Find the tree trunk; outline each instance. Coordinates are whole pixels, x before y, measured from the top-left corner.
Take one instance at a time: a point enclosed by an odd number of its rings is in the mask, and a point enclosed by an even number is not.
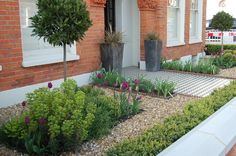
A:
[[[221,47],[221,54],[222,54],[224,50],[223,43],[224,43],[223,40],[224,38],[223,31],[221,32],[222,36]]]
[[[64,54],[63,58],[64,64],[64,81],[68,80],[67,79],[67,68],[66,55],[66,45],[64,42],[63,47],[64,51],[63,49]]]

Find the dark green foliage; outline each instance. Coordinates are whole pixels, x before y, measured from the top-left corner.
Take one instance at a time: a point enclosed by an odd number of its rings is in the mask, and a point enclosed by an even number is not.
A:
[[[221,68],[231,68],[235,66],[236,65],[235,56],[233,54],[227,53],[221,56],[216,56],[213,60],[213,64]]]
[[[220,31],[227,31],[232,28],[233,24],[233,17],[229,14],[223,11],[220,11],[222,12],[218,12],[215,16],[214,14],[211,24],[211,26],[215,29],[216,29]]]
[[[37,7],[38,5],[38,11],[35,16],[31,18],[32,21],[33,35],[38,36],[51,44],[55,46],[63,46],[64,43],[70,45],[74,43],[74,41],[81,39],[85,36],[85,33],[91,25],[91,21],[89,17],[89,13],[87,9],[86,3],[82,0],[50,0],[50,2],[47,0],[38,0]]]
[[[172,61],[166,62],[168,61],[164,60],[162,62],[162,69],[174,70],[181,71],[193,72],[198,73],[211,74],[215,74],[219,73],[219,68],[212,63],[212,61],[199,61],[198,64],[194,64],[191,62],[181,63],[183,62],[177,61]]]
[[[196,126],[216,111],[224,105],[229,101],[236,96],[236,81],[232,81],[230,85],[222,89],[216,91],[211,95],[202,99],[189,102],[185,107],[183,112],[172,116],[165,119],[163,123],[160,123],[148,130],[140,136],[133,139],[128,139],[116,145],[112,148],[108,150],[107,154],[108,156],[123,155],[147,156],[155,156],[181,137],[187,133]]]
[[[205,46],[207,47],[207,49],[210,54],[216,54],[220,52],[221,50],[221,45],[217,45],[209,44]],[[225,52],[227,50],[236,50],[236,45],[224,45]]]
[[[154,40],[161,41],[160,36],[159,38],[159,34],[158,36],[155,32],[151,32],[147,34],[145,40]]]
[[[30,18],[32,22],[31,23],[33,30],[33,36],[37,36],[40,38],[42,38],[49,43],[54,46],[63,46],[64,59],[64,82],[67,78],[66,49],[66,45],[71,45],[75,42],[84,39],[85,33],[92,24],[92,23],[89,17],[89,13],[87,10],[86,2],[83,0],[38,0],[37,3],[38,11],[36,15]]]

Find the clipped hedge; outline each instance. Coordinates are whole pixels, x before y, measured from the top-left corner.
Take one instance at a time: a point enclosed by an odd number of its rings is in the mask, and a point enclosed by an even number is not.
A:
[[[217,53],[221,51],[221,45],[208,44],[206,45],[208,52],[208,54],[213,54]],[[236,45],[224,45],[224,50],[236,50]]]
[[[110,156],[121,155],[129,155],[142,156],[149,155],[147,156],[156,155],[162,151],[181,137],[187,133],[196,126],[204,120],[215,112],[229,101],[236,96],[236,81],[232,81],[230,85],[225,87],[222,89],[216,91],[209,96],[198,100],[192,101],[186,105],[182,113],[179,113],[165,119],[163,123],[160,123],[148,130],[140,136],[133,139],[126,140],[121,143],[116,145],[107,151],[106,155]]]

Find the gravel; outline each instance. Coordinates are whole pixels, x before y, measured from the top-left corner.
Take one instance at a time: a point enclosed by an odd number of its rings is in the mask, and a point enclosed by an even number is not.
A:
[[[114,127],[109,135],[97,140],[94,140],[84,143],[81,148],[80,152],[75,154],[74,152],[67,153],[63,153],[62,156],[73,156],[77,155],[90,156],[98,156],[103,155],[105,151],[115,144],[121,142],[122,140],[132,138],[144,133],[144,131],[154,126],[157,122],[161,122],[165,118],[179,111],[181,111],[186,102],[191,100],[198,99],[194,97],[178,95],[168,100],[169,99],[165,99],[147,96],[143,96],[142,99],[141,109],[145,110],[144,111],[121,123]],[[4,122],[8,120],[13,116],[19,115],[23,110],[23,106],[19,105],[9,107],[5,108],[0,108],[0,123]],[[14,150],[12,150],[0,145],[0,156],[18,156],[23,155]],[[114,93],[109,89],[104,89],[108,95],[112,95]]]
[[[236,67],[232,67],[234,68],[225,69],[221,70],[219,74],[217,75],[220,76],[227,77],[236,79]]]

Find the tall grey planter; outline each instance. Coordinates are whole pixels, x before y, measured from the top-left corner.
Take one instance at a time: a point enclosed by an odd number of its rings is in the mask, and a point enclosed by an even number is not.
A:
[[[160,69],[161,59],[162,43],[161,41],[155,40],[146,40],[144,41],[145,51],[145,58],[146,66],[146,70],[149,71],[153,72],[161,70]]]
[[[119,46],[113,46],[110,44],[104,43],[100,45],[101,55],[102,67],[105,68],[106,71],[113,70],[119,72],[117,73],[121,73],[122,69],[123,56],[124,44],[125,43],[121,43],[117,45]]]

